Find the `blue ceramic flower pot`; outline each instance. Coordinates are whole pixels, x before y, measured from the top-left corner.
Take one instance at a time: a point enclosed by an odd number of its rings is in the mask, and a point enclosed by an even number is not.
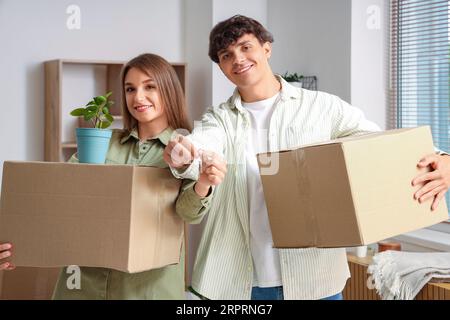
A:
[[[78,158],[80,163],[104,164],[106,157],[112,132],[111,130],[100,129],[92,128],[76,128]]]

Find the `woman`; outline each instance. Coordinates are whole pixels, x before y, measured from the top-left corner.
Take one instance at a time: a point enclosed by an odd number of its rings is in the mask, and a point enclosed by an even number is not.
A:
[[[145,165],[163,168],[168,168],[163,159],[163,152],[175,129],[184,129],[190,131],[191,127],[187,118],[182,87],[172,66],[162,57],[152,54],[143,54],[129,61],[124,67],[122,73],[122,109],[124,129],[113,131],[106,159],[106,164],[120,164]],[[67,283],[71,275],[64,267],[60,275],[53,295],[54,299],[185,299],[184,262],[184,249],[179,264],[167,266],[162,268],[131,274],[104,268],[81,267],[81,289],[69,289]],[[194,190],[208,190],[223,180],[227,165],[214,156],[214,162],[206,164],[206,168],[197,182],[187,180],[183,181],[184,188],[195,186]],[[202,210],[203,192],[199,192],[202,196],[196,194],[198,201],[185,202],[181,217],[189,222],[194,222]],[[10,244],[0,244],[0,269],[9,270],[15,268],[10,262],[2,263],[3,258],[11,257]],[[78,161],[74,155],[70,161],[74,163]]]

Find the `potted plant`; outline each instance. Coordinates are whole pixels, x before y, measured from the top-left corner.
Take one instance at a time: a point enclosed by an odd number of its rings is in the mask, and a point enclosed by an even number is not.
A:
[[[285,80],[295,86],[298,87],[302,88],[302,83],[303,75],[300,75],[296,73],[289,73],[287,72],[281,77]]]
[[[78,117],[83,117],[84,120],[92,123],[92,128],[77,128],[76,133],[78,153],[79,163],[90,163],[101,164],[105,163],[106,154],[109,146],[109,142],[112,134],[112,130],[105,130],[113,123],[114,119],[110,112],[110,108],[114,102],[109,100],[112,92],[108,92],[104,95],[96,96],[83,107],[74,109],[69,113],[73,116]]]

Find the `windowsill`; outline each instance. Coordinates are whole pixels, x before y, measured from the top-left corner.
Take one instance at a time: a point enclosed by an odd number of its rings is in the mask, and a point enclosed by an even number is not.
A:
[[[448,220],[441,223],[428,227],[427,229],[433,230],[450,234],[450,220]]]
[[[406,251],[443,251],[450,252],[450,237],[449,233],[435,230],[429,229],[421,229],[391,238],[401,242],[403,247],[405,247]]]

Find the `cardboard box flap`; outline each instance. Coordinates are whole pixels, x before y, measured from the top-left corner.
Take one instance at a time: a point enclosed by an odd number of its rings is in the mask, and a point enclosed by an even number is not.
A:
[[[276,248],[278,243],[282,242],[286,248],[296,246],[296,239],[291,239],[288,234],[297,234],[303,243],[305,241],[312,246],[315,244],[315,236],[317,233],[313,229],[309,227],[307,212],[301,209],[307,206],[304,199],[308,202],[309,198],[305,197],[301,190],[302,184],[297,183],[297,169],[294,162],[286,161],[286,165],[279,167],[278,175],[265,175],[261,176],[263,185],[263,189],[268,211],[274,245]],[[281,153],[280,158],[290,158],[293,156],[288,153]],[[291,217],[295,218],[295,223],[291,222]]]
[[[135,270],[144,270],[149,256],[154,262],[155,268],[162,267],[168,264],[168,260],[175,264],[179,261],[184,234],[184,223],[180,223],[180,218],[175,211],[175,203],[180,188],[181,180],[174,179],[169,170],[155,170],[152,175],[147,174],[149,169],[141,167],[135,167],[134,172],[133,196],[132,205],[132,219],[130,237],[130,262]],[[153,206],[157,209],[149,213],[148,210],[149,206]],[[152,190],[152,192],[145,193],[139,192],[142,190]]]
[[[4,279],[0,283],[0,300],[49,300],[51,299],[61,268],[42,268],[22,267],[18,267],[12,271],[0,271],[0,279]]]
[[[350,226],[354,229],[359,229],[354,213],[354,208],[349,184],[346,175],[344,155],[341,150],[339,159],[330,155],[341,149],[340,144],[331,144],[321,148],[296,149],[290,152],[279,153],[279,160],[280,166],[277,174],[261,176],[275,248],[326,246],[338,231]],[[361,239],[358,232],[344,234],[341,242],[342,246],[349,242],[358,243]],[[336,193],[336,184],[340,185]],[[342,212],[338,217],[335,212]],[[296,234],[295,238],[289,235],[292,234]],[[319,162],[322,166],[318,167]]]
[[[296,160],[298,170],[306,172],[309,176],[298,175],[299,181],[308,181],[308,192],[311,198],[311,203],[309,211],[309,215],[314,216],[317,224],[315,228],[319,233],[316,239],[315,245],[319,247],[334,247],[347,246],[348,243],[357,243],[361,241],[361,237],[359,232],[360,228],[358,221],[355,215],[355,208],[352,195],[352,190],[348,180],[348,174],[346,162],[341,144],[324,145],[320,148],[297,149],[294,153],[298,154],[302,151],[306,156],[304,160],[305,164],[301,165],[298,157]],[[341,231],[346,229],[350,231],[343,233]]]

